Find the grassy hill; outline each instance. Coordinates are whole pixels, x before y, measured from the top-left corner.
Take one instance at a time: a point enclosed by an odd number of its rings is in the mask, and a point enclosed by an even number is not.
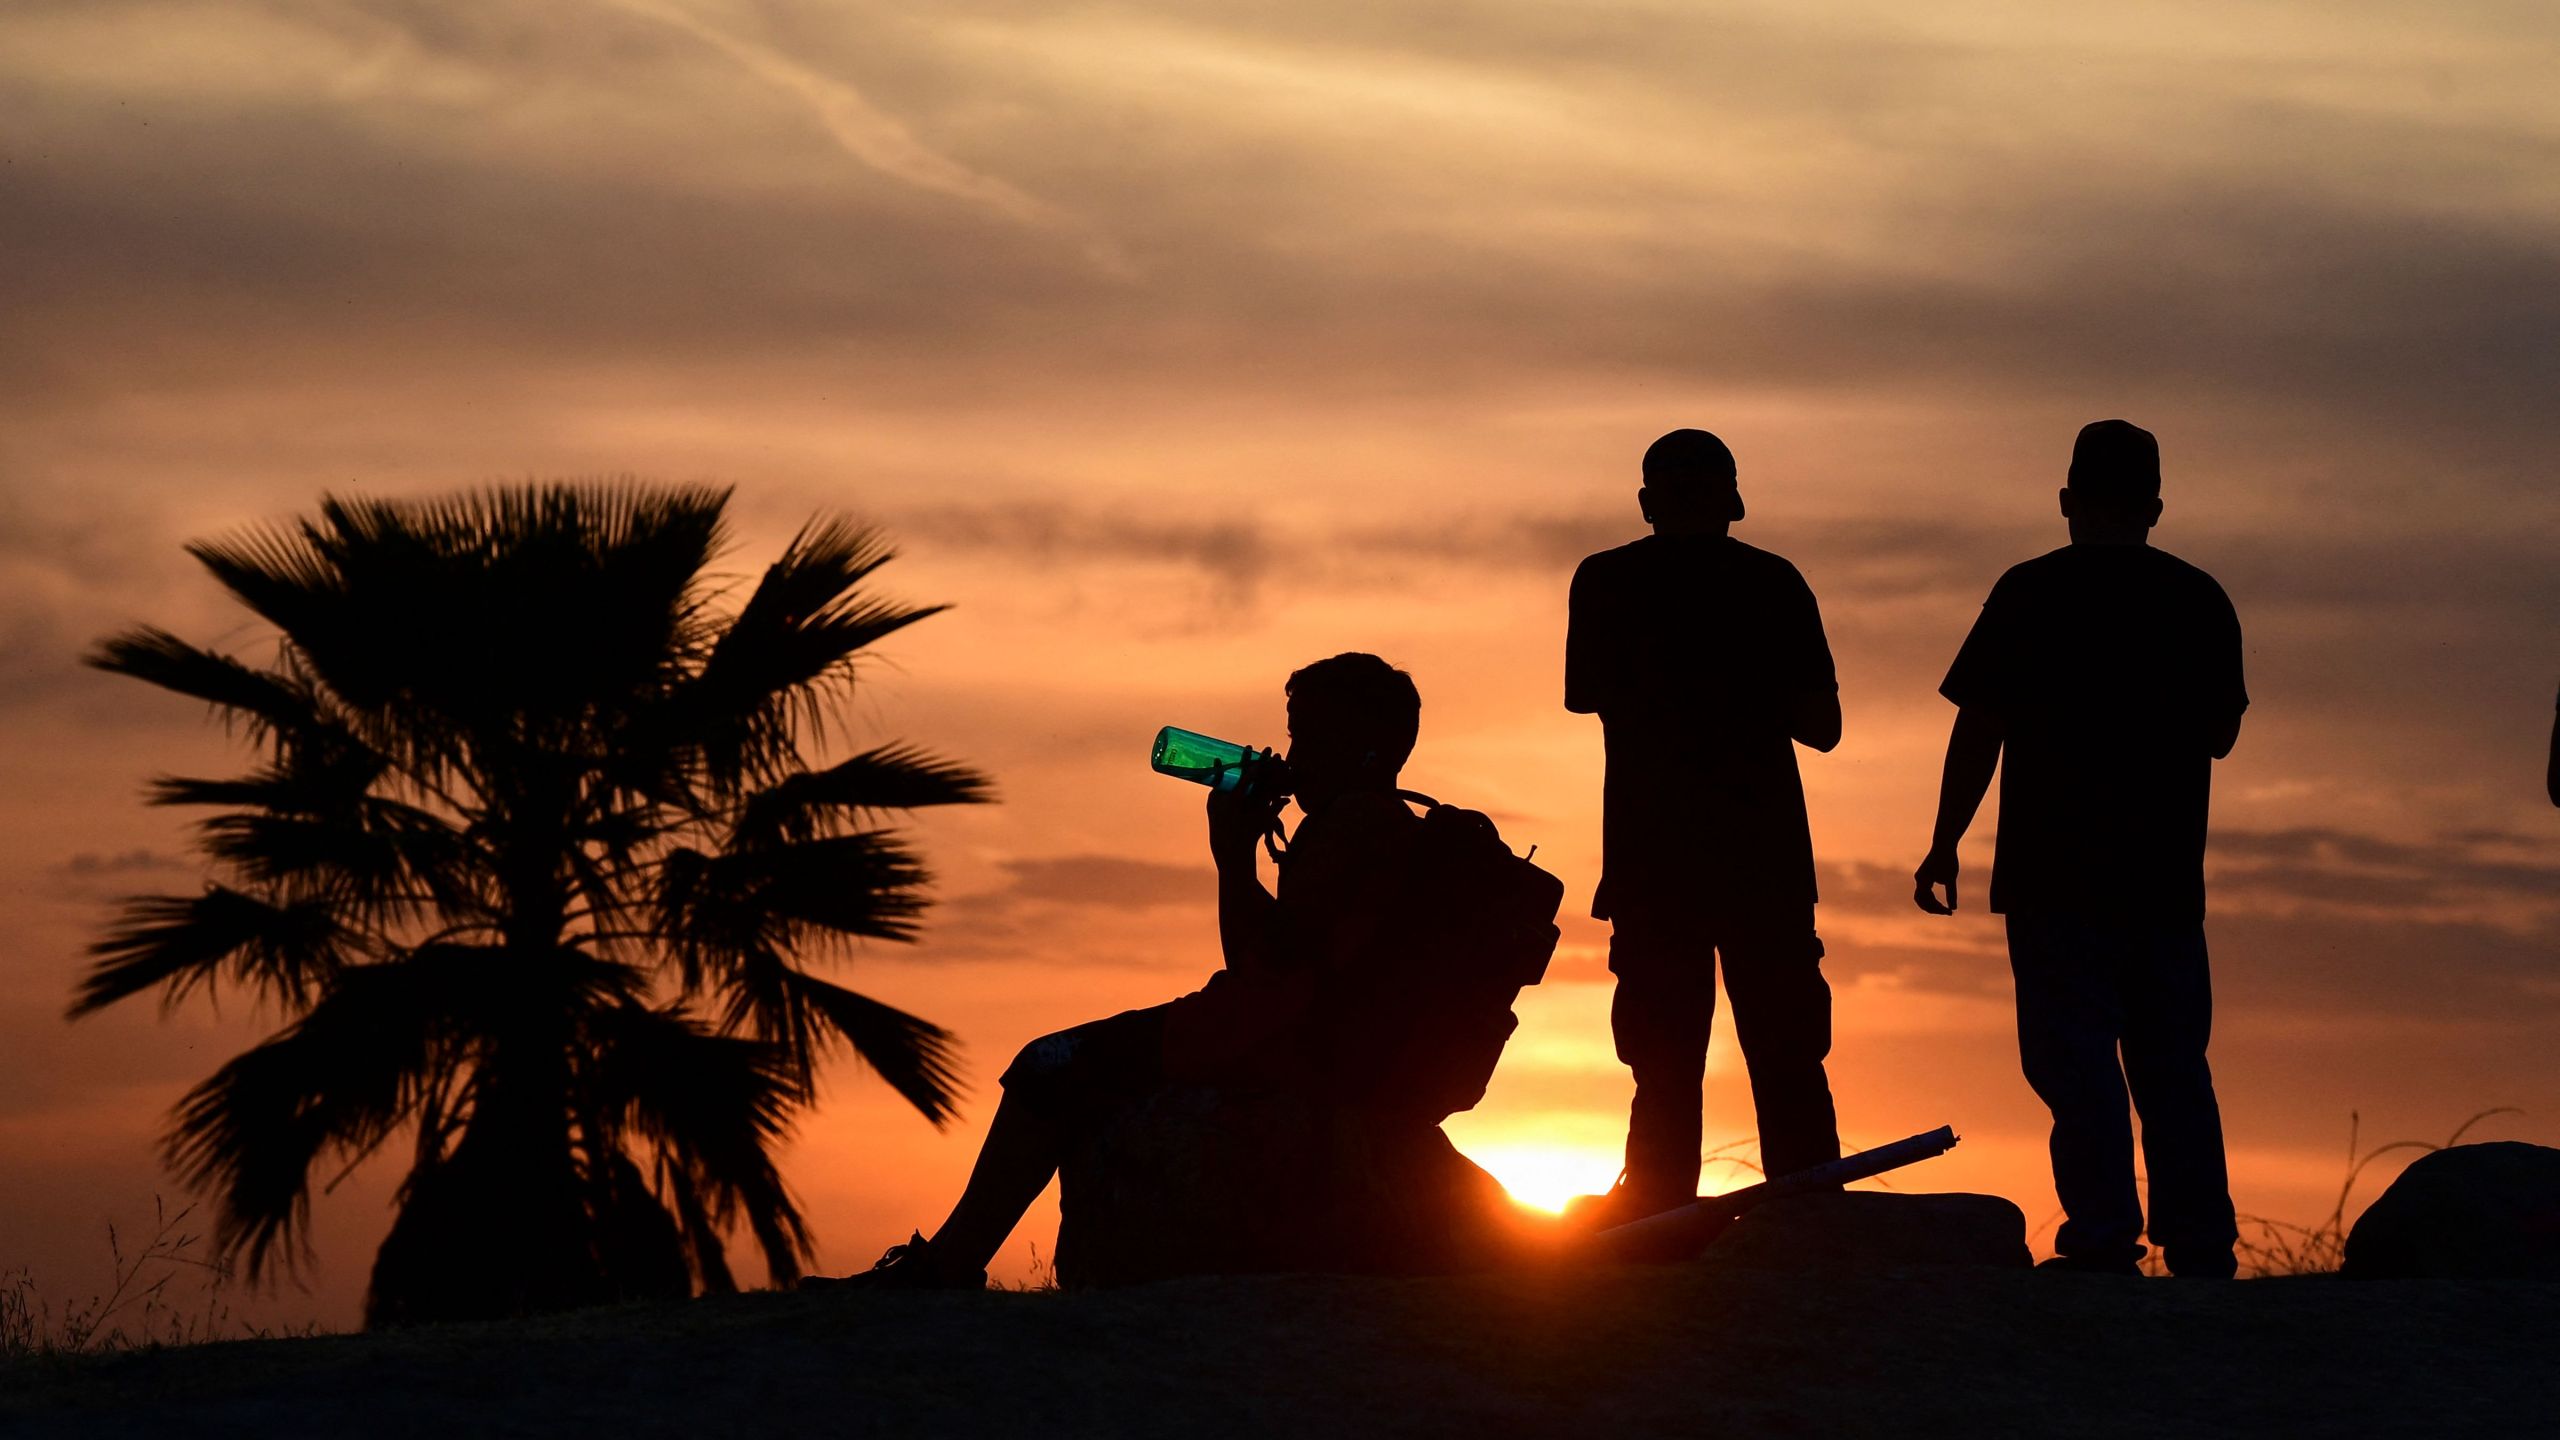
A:
[[[0,1369],[0,1432],[12,1436],[829,1436],[961,1434],[1065,1436],[1504,1435],[2168,1434],[2411,1435],[2547,1433],[2560,1391],[2560,1286],[2312,1278],[2214,1283],[2121,1280],[1988,1269],[1791,1273],[1711,1261],[1681,1266],[1448,1279],[1246,1278],[1190,1281],[1104,1293],[836,1296],[768,1294],[382,1334],[229,1343],[116,1356],[17,1360]]]

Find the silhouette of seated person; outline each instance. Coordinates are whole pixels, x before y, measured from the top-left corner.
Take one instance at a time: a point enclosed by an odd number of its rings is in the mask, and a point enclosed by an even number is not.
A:
[[[1409,676],[1370,654],[1343,654],[1302,668],[1287,681],[1289,747],[1284,762],[1302,818],[1279,861],[1277,895],[1262,884],[1256,851],[1278,828],[1283,802],[1254,783],[1209,794],[1208,819],[1224,965],[1198,992],[1044,1036],[1025,1045],[1001,1078],[1003,1095],[966,1188],[939,1230],[892,1248],[872,1270],[823,1285],[979,1288],[987,1264],[1053,1176],[1063,1175],[1060,1279],[1079,1284],[1072,1231],[1102,1203],[1169,1216],[1171,1257],[1137,1261],[1145,1276],[1131,1276],[1124,1237],[1114,1280],[1199,1270],[1456,1268],[1476,1217],[1504,1209],[1499,1185],[1454,1152],[1429,1116],[1403,1112],[1389,1095],[1366,1093],[1355,1077],[1374,1071],[1339,1051],[1376,946],[1396,930],[1400,869],[1421,822],[1397,797],[1398,776],[1418,734],[1419,696]],[[1160,1138],[1129,1143],[1132,1120],[1156,1126]]]

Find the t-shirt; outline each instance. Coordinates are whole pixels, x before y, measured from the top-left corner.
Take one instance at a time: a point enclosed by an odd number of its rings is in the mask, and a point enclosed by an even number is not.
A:
[[[2044,912],[2200,922],[2213,743],[2246,707],[2239,622],[2224,590],[2205,572],[2149,545],[2072,545],[2015,566],[1996,583],[1940,690],[1959,707],[1993,712],[2005,721],[1995,862],[1989,904],[1994,913]]]
[[[1364,947],[1389,927],[1420,820],[1388,791],[1347,793],[1298,823],[1280,864],[1265,964],[1246,971],[1220,969],[1205,987],[1170,1004],[1165,1043],[1166,1069],[1177,1078],[1286,1080],[1315,1042],[1310,1029],[1324,1025],[1321,1009],[1355,986]]]
[[[1386,791],[1355,791],[1341,795],[1318,813],[1302,817],[1278,866],[1272,957],[1277,966],[1322,974],[1358,964],[1366,944],[1390,924],[1421,820],[1404,803]]]
[[[1789,718],[1804,695],[1837,690],[1836,674],[1813,593],[1790,561],[1729,537],[1654,535],[1584,559],[1573,580],[1565,682],[1567,709],[1601,716],[1605,734],[1604,873],[1592,910],[1599,919],[1657,907],[1721,914],[1812,905],[1816,896],[1810,836]]]

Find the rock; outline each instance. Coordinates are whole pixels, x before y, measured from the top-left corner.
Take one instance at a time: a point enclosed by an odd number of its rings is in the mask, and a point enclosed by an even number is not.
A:
[[[2348,1237],[2342,1274],[2354,1278],[2447,1278],[2560,1280],[2560,1149],[2515,1142],[2458,1145],[2429,1154],[2409,1166],[2359,1218]]]
[[[1313,1107],[1276,1097],[1171,1085],[1113,1115],[1094,1138],[1061,1165],[1056,1277],[1063,1287],[1122,1285],[1182,1276],[1282,1272],[1424,1273],[1472,1268],[1498,1260],[1511,1208],[1499,1184],[1460,1154],[1436,1127],[1421,1128],[1391,1143],[1350,1132]]]
[[[1708,1247],[1704,1256],[1717,1262],[1768,1268],[1854,1267],[1864,1269],[1901,1265],[1972,1265],[2026,1268],[2032,1261],[2025,1242],[2025,1218],[2016,1205],[1999,1197],[1961,1193],[1931,1194],[1843,1191],[1778,1198],[1747,1210]]]

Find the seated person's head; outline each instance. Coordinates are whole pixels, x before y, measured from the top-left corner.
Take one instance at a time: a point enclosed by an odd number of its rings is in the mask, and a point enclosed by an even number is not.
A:
[[[1718,532],[1744,515],[1734,457],[1721,439],[1701,429],[1678,429],[1661,436],[1645,452],[1642,463],[1643,485],[1637,498],[1645,519],[1663,533]]]
[[[1300,807],[1312,814],[1332,797],[1357,788],[1391,791],[1418,735],[1420,699],[1412,677],[1374,655],[1352,652],[1317,661],[1291,674],[1286,684],[1289,749],[1286,757]]]
[[[2154,434],[2123,420],[2104,420],[2084,426],[2077,436],[2060,504],[2075,540],[2140,541],[2162,512],[2159,449]]]

